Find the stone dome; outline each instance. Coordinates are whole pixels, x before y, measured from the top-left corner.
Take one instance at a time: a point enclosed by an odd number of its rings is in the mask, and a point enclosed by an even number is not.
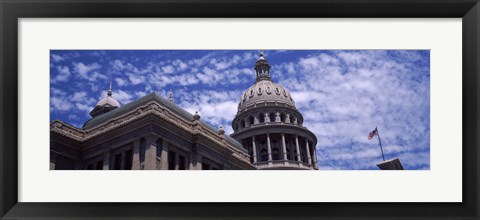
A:
[[[289,92],[281,86],[269,80],[262,80],[258,81],[244,92],[242,96],[238,108],[239,112],[248,107],[256,104],[258,105],[267,102],[275,102],[279,104],[283,104],[290,107],[295,108],[295,103]]]
[[[96,106],[113,107],[120,107],[120,103],[116,100],[110,95],[106,96],[108,97],[103,98],[98,102],[97,102]]]

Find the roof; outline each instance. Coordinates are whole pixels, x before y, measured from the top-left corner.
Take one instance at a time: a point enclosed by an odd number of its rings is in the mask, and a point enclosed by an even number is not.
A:
[[[242,94],[238,108],[239,112],[251,105],[260,104],[266,102],[270,102],[274,101],[280,103],[284,103],[288,105],[286,106],[291,106],[291,108],[295,109],[295,103],[289,92],[283,87],[269,80],[262,80],[256,82]]]
[[[82,129],[88,129],[107,121],[112,118],[122,115],[137,108],[137,107],[145,104],[151,101],[155,101],[178,115],[188,121],[193,121],[193,115],[174,103],[164,98],[154,92],[141,98],[117,108],[113,110],[98,116],[90,119],[84,124]],[[237,141],[229,136],[230,135],[225,135],[225,140],[230,144],[238,148],[243,150],[243,146]],[[217,129],[200,119],[201,124],[206,128],[215,133],[217,133]]]

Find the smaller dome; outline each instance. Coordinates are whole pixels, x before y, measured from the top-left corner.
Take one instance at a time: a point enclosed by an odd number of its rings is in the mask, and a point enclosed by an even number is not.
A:
[[[108,95],[108,96],[102,99],[96,104],[97,106],[110,107],[120,107],[120,103],[116,100],[110,95]]]

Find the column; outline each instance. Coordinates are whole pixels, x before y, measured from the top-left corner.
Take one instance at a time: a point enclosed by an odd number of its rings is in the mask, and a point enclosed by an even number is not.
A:
[[[264,118],[265,118],[265,122],[270,122],[269,114],[267,113],[265,113]]]
[[[271,150],[270,137],[268,132],[267,134],[267,141],[268,157],[268,161],[271,162],[272,160],[272,154]]]
[[[306,140],[306,149],[308,160],[308,164],[312,164],[310,151],[309,147],[308,138],[306,138],[305,142]]]
[[[191,153],[191,156],[189,169],[192,170],[201,170],[202,168],[202,163],[201,165],[202,158],[201,160],[201,155],[200,155],[197,153]]]
[[[168,170],[168,142],[164,137],[163,141],[162,146],[157,146],[162,148],[162,151],[160,161],[160,169],[163,170]]]
[[[140,161],[140,140],[137,140],[132,143],[133,150],[132,148],[133,155],[132,158],[132,170],[140,170],[141,166]]]
[[[157,147],[155,141],[156,137],[152,135],[148,135],[150,136],[146,138],[146,142],[145,159],[145,165],[144,169],[147,170],[152,170],[156,169],[156,149]]]
[[[255,136],[252,136],[252,140],[253,154],[253,162],[256,163],[257,163],[257,152],[255,140]]]
[[[298,160],[300,163],[301,159],[301,154],[299,146],[298,135],[295,135],[296,147],[297,155],[296,153],[297,158],[297,162]]]
[[[55,170],[57,155],[51,152],[50,153],[50,170]]]
[[[282,133],[282,142],[283,156],[283,160],[288,160],[286,146],[285,135],[286,134]]]
[[[180,153],[177,152],[175,155],[175,170],[179,170],[179,159]]]
[[[315,147],[313,147],[314,152],[313,153],[314,164],[315,168],[319,169],[318,168],[318,162],[316,152]]]
[[[108,151],[104,152],[103,159],[103,170],[109,170],[110,160],[110,150],[106,150]]]

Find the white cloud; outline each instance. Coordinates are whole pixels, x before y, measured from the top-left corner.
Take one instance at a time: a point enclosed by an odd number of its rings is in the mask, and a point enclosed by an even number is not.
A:
[[[131,73],[128,73],[127,75],[129,80],[131,84],[136,85],[140,84],[145,82],[145,76]]]
[[[55,62],[59,62],[64,60],[66,59],[62,57],[62,56],[54,54],[51,54],[51,59]]]
[[[74,70],[78,75],[80,78],[85,79],[89,81],[95,81],[98,79],[107,79],[109,78],[97,71],[94,71],[100,69],[101,67],[102,66],[97,63],[94,63],[87,65],[81,62],[77,63],[74,63],[73,66],[74,66]]]
[[[74,106],[70,102],[66,100],[61,97],[51,97],[50,101],[51,107],[55,110],[61,111],[65,111],[69,110]]]
[[[70,69],[66,66],[56,66],[56,67],[58,74],[53,76],[52,83],[60,82],[64,82],[68,80],[71,74]]]
[[[118,78],[115,78],[115,80],[118,86],[120,87],[128,85],[128,81],[124,79],[120,78],[116,77]]]
[[[175,70],[175,68],[173,66],[169,65],[167,66],[162,67],[162,71],[165,73],[169,74],[174,72]]]

